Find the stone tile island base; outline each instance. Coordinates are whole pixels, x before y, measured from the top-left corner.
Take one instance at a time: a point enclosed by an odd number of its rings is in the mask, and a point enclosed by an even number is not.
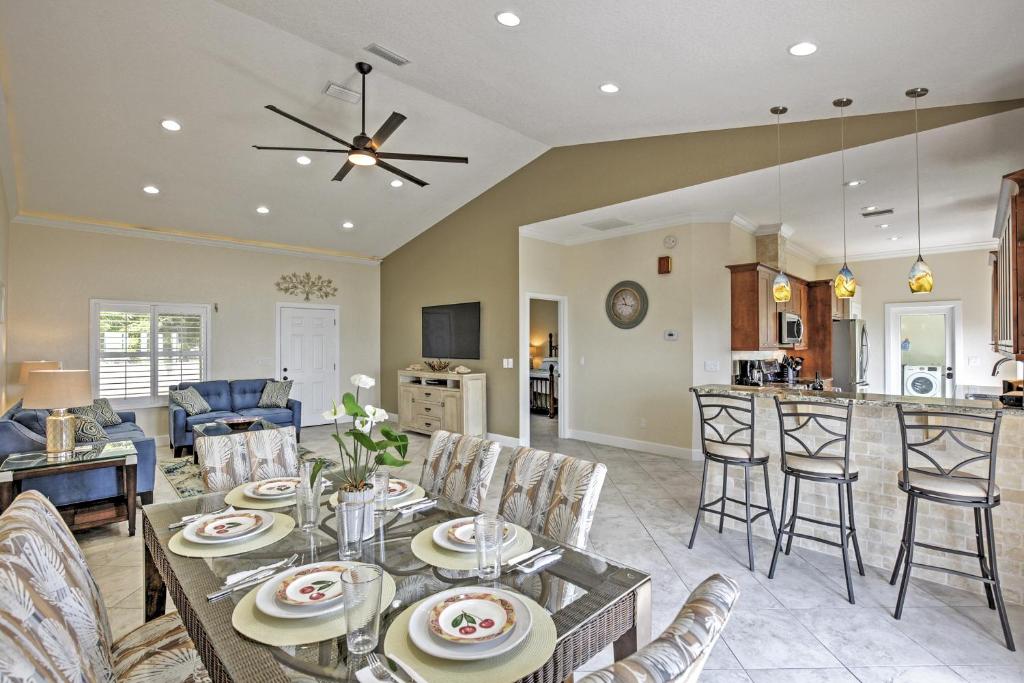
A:
[[[900,429],[895,405],[902,402],[907,409],[925,409],[964,413],[1003,409],[1003,419],[998,442],[996,484],[1001,488],[1001,504],[993,509],[998,565],[1005,601],[1024,605],[1024,410],[1003,408],[998,402],[915,398],[870,394],[852,394],[724,385],[703,385],[694,388],[699,393],[723,393],[743,397],[755,394],[754,444],[756,454],[768,453],[770,488],[777,521],[782,501],[779,424],[773,396],[786,400],[818,400],[841,405],[854,401],[851,437],[851,467],[859,470],[859,480],[853,484],[856,526],[864,563],[891,572],[899,549],[907,495],[897,487],[897,477],[902,466]],[[917,541],[934,545],[973,551],[976,546],[973,509],[921,501],[918,512]],[[806,481],[801,482],[800,515],[838,523],[838,494],[835,485]],[[976,574],[980,573],[977,559],[916,548],[914,560]],[[914,567],[914,577],[982,593],[981,582]],[[709,463],[706,500],[713,500],[721,494],[721,465]],[[838,541],[838,530],[798,521],[796,531]],[[729,469],[729,493],[733,498],[743,499],[743,471],[737,467]],[[765,504],[760,468],[751,469],[753,503]],[[840,556],[840,549],[796,537],[793,544]],[[754,523],[754,535],[770,539],[773,535],[766,515]],[[706,526],[698,533],[707,533],[712,521],[717,525],[718,515],[705,515]],[[727,527],[744,531],[746,525],[726,518]],[[850,563],[855,566],[851,545]],[[786,571],[781,558],[779,571]],[[766,573],[767,565],[757,567]]]

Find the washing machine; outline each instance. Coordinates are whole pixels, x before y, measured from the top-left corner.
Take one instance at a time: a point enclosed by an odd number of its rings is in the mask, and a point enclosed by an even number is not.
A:
[[[943,386],[944,378],[941,366],[928,366],[906,365],[903,369],[903,394],[907,396],[934,397],[941,397],[943,393]]]

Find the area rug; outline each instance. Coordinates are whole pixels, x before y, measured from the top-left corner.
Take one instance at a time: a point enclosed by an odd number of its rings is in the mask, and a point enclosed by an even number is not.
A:
[[[184,499],[205,494],[199,465],[193,463],[191,455],[181,457],[176,459],[169,455],[160,459],[159,466],[166,478],[175,489],[179,498]],[[318,456],[313,451],[299,444],[299,460],[306,460]],[[327,457],[328,462],[325,468],[332,469],[340,463],[335,459]]]

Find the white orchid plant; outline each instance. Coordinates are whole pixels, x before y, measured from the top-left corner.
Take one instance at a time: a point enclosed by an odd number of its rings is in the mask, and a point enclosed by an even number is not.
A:
[[[361,491],[371,486],[370,479],[379,466],[401,467],[407,464],[406,457],[409,440],[407,435],[396,432],[385,424],[389,417],[385,410],[370,405],[362,406],[359,402],[360,390],[372,388],[375,384],[374,378],[363,374],[356,374],[349,379],[356,388],[355,394],[348,392],[343,395],[340,406],[335,402],[331,411],[326,411],[322,417],[335,422],[336,432],[333,436],[339,447],[341,458],[341,489],[348,491]],[[345,431],[341,431],[340,421],[348,417],[352,419],[352,427]],[[376,440],[372,436],[376,426],[382,439]],[[347,444],[345,437],[350,437],[351,442]]]

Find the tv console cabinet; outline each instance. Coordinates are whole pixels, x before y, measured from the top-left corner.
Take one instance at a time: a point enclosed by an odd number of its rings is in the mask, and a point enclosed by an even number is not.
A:
[[[442,372],[400,370],[398,374],[399,430],[430,434],[439,429],[468,435],[483,436],[487,433],[486,418],[486,373],[461,374]]]

